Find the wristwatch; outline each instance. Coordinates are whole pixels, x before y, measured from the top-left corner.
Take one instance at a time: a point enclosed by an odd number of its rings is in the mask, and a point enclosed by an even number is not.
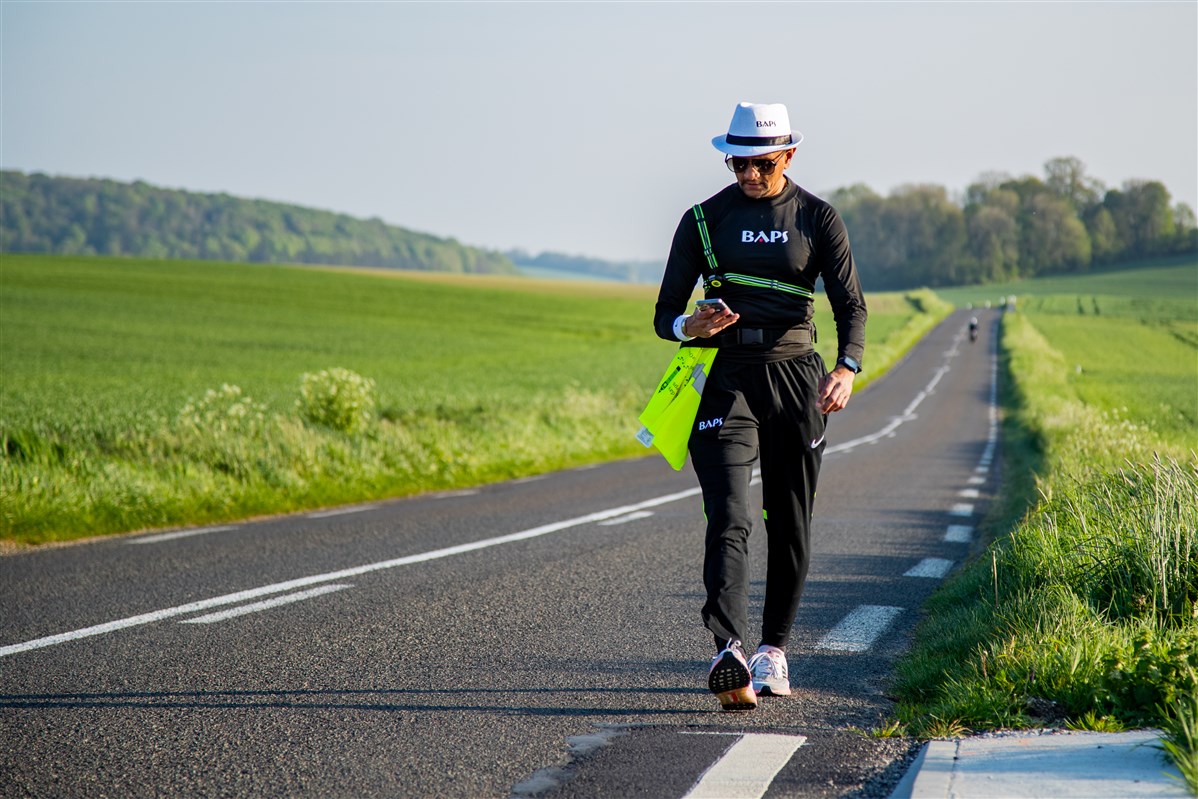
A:
[[[855,374],[859,373],[861,370],[859,363],[854,359],[848,356],[844,356],[839,358],[836,363],[839,367],[841,365],[847,368]]]

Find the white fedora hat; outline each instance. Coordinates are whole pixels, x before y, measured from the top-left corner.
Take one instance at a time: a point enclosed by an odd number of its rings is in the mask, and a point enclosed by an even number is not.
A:
[[[757,104],[742,102],[737,105],[727,133],[712,138],[712,144],[716,149],[729,155],[751,157],[791,148],[799,144],[803,137],[799,131],[791,129],[786,105],[780,104]]]

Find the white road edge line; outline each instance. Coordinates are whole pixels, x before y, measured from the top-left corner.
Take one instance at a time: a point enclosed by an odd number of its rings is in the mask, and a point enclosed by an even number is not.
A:
[[[805,736],[753,733],[745,733],[700,778],[682,799],[759,799],[764,796],[777,773],[788,763],[795,751],[806,742]]]
[[[352,587],[350,584],[332,584],[281,596],[231,609],[179,621],[183,624],[209,624],[287,604]]]
[[[890,606],[861,605],[851,612],[816,644],[816,648],[835,651],[854,652],[865,652],[896,618],[903,612],[903,608]]]
[[[434,551],[259,587],[76,630],[0,647],[1,657],[146,624],[215,607],[240,603],[246,600],[392,568],[428,561],[545,535],[574,527],[597,522],[698,495],[702,492],[698,487],[637,503],[545,525],[528,530]],[[926,386],[907,407],[902,416],[896,417],[880,431],[875,434],[825,448],[824,456],[852,449],[857,446],[886,437],[902,424],[915,418],[914,411],[950,369],[947,365],[939,368]],[[477,489],[434,493],[434,499],[477,494]]]

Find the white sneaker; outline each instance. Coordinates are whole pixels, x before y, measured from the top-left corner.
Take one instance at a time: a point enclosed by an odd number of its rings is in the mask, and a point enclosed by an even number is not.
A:
[[[784,652],[778,648],[764,646],[748,660],[748,667],[751,673],[753,690],[760,695],[788,696],[792,693],[788,676],[788,663]]]
[[[730,641],[726,646],[713,660],[709,674],[708,682],[710,690],[717,695],[723,710],[728,711],[754,710],[757,705],[756,693],[753,688],[751,674],[742,650],[740,641]]]

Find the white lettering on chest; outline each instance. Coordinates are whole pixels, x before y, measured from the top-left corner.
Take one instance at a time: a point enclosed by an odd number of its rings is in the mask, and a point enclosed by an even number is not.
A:
[[[788,232],[775,230],[773,231],[762,231],[742,230],[742,243],[776,243],[780,241],[783,243],[788,243]]]

